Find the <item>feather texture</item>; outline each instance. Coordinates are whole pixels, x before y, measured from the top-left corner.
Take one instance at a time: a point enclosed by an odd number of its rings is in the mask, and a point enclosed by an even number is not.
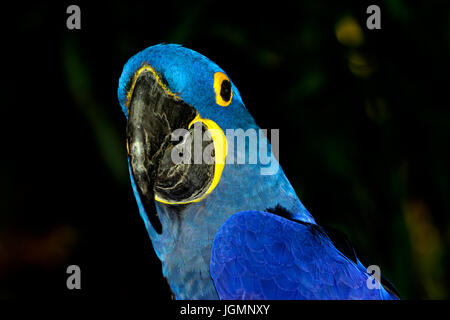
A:
[[[255,211],[238,212],[229,218],[219,230],[213,243],[210,268],[216,289],[221,299],[397,299],[389,293],[380,285],[380,289],[368,289],[367,281],[375,281],[360,264],[356,264],[336,249],[325,233],[317,232],[316,224],[300,223],[267,212]]]

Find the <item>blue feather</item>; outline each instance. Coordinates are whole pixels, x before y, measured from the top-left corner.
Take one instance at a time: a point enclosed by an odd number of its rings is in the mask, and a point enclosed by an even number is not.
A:
[[[386,299],[394,297],[385,290],[369,290],[365,284],[369,276],[359,261],[349,259],[339,251],[315,223],[314,219],[301,202],[281,168],[274,175],[261,175],[262,164],[244,164],[226,163],[217,187],[201,201],[184,205],[172,205],[155,201],[156,210],[162,226],[162,234],[156,233],[147,215],[155,212],[145,212],[131,169],[130,178],[141,216],[147,229],[154,248],[162,264],[162,272],[177,299]],[[196,109],[201,117],[213,120],[224,132],[228,129],[260,129],[243,103],[240,93],[229,76],[233,94],[230,104],[226,108],[217,105],[213,84],[215,72],[224,72],[218,65],[195,51],[173,44],[161,44],[144,49],[129,59],[119,80],[118,99],[126,118],[128,119],[127,102],[130,85],[137,71],[144,65],[150,65],[164,80],[171,91]],[[278,206],[286,208],[283,217],[265,211]],[[237,154],[247,160],[250,152],[247,144],[245,149]],[[258,142],[268,142],[263,136]]]
[[[271,213],[258,211],[247,211],[237,213],[229,218],[218,231],[213,243],[210,268],[212,277],[220,299],[247,299],[251,297],[261,299],[397,299],[385,290],[383,286],[378,289],[369,289],[366,282],[374,279],[365,270],[349,259],[336,249],[326,234],[317,233],[315,226],[283,218]]]

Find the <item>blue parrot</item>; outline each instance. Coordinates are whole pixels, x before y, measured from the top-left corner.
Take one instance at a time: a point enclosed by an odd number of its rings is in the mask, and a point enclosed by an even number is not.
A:
[[[148,48],[131,57],[124,67],[119,81],[118,98],[127,121],[127,150],[130,179],[139,210],[155,251],[162,264],[162,271],[176,299],[399,299],[396,290],[387,280],[377,278],[369,274],[346,239],[333,230],[319,226],[301,202],[274,156],[273,149],[265,135],[258,135],[258,145],[267,145],[265,152],[247,145],[237,150],[227,133],[241,129],[243,133],[261,130],[246,108],[239,92],[224,70],[204,56],[194,51],[176,44],[159,44]],[[198,140],[202,151],[208,149],[213,161],[192,162],[195,142],[189,138],[199,132],[210,139]],[[269,164],[278,169],[268,174],[262,173],[267,164],[226,161],[230,155],[241,159],[258,158],[265,153],[273,161]],[[190,155],[190,162],[174,161],[174,155],[182,156]]]

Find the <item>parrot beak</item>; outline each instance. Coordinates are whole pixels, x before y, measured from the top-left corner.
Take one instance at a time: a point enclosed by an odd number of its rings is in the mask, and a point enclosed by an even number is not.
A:
[[[128,152],[133,176],[143,204],[150,221],[156,232],[161,233],[161,222],[156,216],[155,199],[166,204],[178,204],[189,203],[193,199],[207,190],[214,175],[214,164],[196,164],[174,163],[171,156],[173,149],[192,139],[185,139],[186,141],[173,141],[173,131],[181,128],[188,130],[191,124],[198,114],[194,107],[186,103],[181,99],[170,92],[160,80],[158,74],[148,65],[146,70],[140,69],[134,79],[128,107],[129,113],[127,127],[127,134]]]

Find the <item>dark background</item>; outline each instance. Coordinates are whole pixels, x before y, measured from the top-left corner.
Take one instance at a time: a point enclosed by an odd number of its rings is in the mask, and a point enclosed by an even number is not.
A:
[[[302,201],[319,223],[336,227],[346,233],[366,261],[381,266],[381,272],[395,284],[404,299],[449,299],[448,250],[450,239],[450,160],[449,145],[450,131],[449,86],[450,8],[444,1],[430,1],[413,4],[409,1],[380,1],[382,30],[367,30],[366,2],[316,0],[287,5],[279,3],[248,5],[209,1],[120,3],[112,2],[94,6],[86,2],[77,2],[81,9],[81,30],[67,30],[66,25],[68,3],[56,5],[16,4],[2,11],[2,87],[0,182],[0,298],[82,296],[92,297],[123,297],[168,300],[170,294],[135,203],[128,176],[125,145],[125,121],[116,96],[119,76],[127,59],[144,48],[161,42],[182,44],[207,56],[225,70],[239,89],[246,105],[261,128],[280,128],[280,163]],[[80,265],[82,273],[82,290],[69,292],[66,287],[66,267],[71,264]]]

